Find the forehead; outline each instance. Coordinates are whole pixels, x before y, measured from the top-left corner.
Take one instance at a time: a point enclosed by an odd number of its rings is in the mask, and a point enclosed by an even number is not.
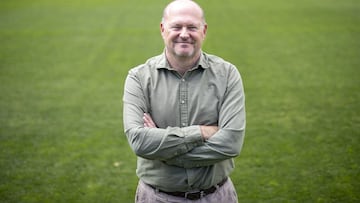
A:
[[[201,18],[197,18],[193,16],[177,15],[173,15],[175,16],[168,16],[170,17],[164,22],[170,25],[180,24],[181,25],[201,25],[202,23]]]
[[[203,12],[201,8],[196,4],[190,1],[179,1],[175,1],[175,2],[171,4],[165,9],[164,14],[164,20],[167,21],[172,24],[174,23],[199,24],[204,21],[203,20]]]

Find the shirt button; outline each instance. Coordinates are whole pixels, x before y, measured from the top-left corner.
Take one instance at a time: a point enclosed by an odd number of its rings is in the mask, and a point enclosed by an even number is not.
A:
[[[185,79],[181,79],[182,82],[185,82]]]
[[[186,102],[183,100],[181,100],[181,103],[184,104]]]
[[[182,123],[182,126],[185,127],[186,125],[186,123]]]

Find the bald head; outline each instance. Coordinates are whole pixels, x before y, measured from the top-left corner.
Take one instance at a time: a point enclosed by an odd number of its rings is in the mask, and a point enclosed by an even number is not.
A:
[[[203,22],[203,24],[206,24],[205,19],[204,11],[203,10],[198,4],[191,0],[174,0],[166,6],[163,13],[162,22],[164,23],[167,19],[172,13],[182,11],[191,11],[195,14],[200,16]]]

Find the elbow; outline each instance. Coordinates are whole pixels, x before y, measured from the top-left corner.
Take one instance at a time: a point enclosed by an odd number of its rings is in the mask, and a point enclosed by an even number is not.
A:
[[[148,142],[147,142],[143,139],[142,138],[141,133],[140,133],[136,130],[131,130],[125,133],[128,139],[129,144],[132,150],[135,154],[137,156],[149,159],[151,159],[154,150],[154,146],[153,146]]]
[[[226,152],[221,153],[225,156],[227,157],[225,158],[234,158],[240,155],[242,147],[241,146],[239,147],[234,147],[230,150]]]
[[[226,156],[228,157],[226,158],[234,158],[240,155],[241,151],[241,147],[242,149],[241,145],[240,147],[236,146],[237,147],[230,148],[232,149],[228,151],[224,153],[222,153]]]
[[[145,159],[149,159],[152,160],[160,158],[156,156],[153,151],[150,151],[152,150],[146,147],[142,147],[136,146],[131,148],[133,149],[133,150],[136,156],[141,157]]]
[[[136,144],[130,143],[130,147],[131,145],[132,150],[135,154],[137,156],[142,156],[143,152],[144,153],[142,149],[140,148],[142,147],[138,147]]]
[[[149,153],[143,148],[138,146],[133,146],[132,144],[133,153],[134,151],[135,155],[140,157],[147,158],[147,156],[145,156]]]
[[[240,155],[242,148],[242,143],[240,146],[235,149],[234,149],[233,153],[234,153],[233,159],[234,158]]]
[[[241,152],[243,147],[244,139],[244,134],[242,131],[241,136],[238,136],[237,140],[234,141],[234,146],[233,144],[232,151],[228,154],[231,154],[231,157],[234,158],[240,155]]]
[[[131,147],[136,156],[143,157],[147,154],[146,148],[141,145],[143,144],[139,143],[139,142],[136,138],[132,138],[134,139],[129,140],[130,147]]]
[[[137,131],[136,133],[136,130],[129,130],[125,131],[125,135],[126,134],[129,145],[134,153],[138,156],[143,157],[145,154],[146,153],[145,148],[142,143],[139,135]]]
[[[244,142],[244,135],[243,133],[238,143],[238,146],[236,150],[235,149],[236,156],[239,156],[242,150]]]

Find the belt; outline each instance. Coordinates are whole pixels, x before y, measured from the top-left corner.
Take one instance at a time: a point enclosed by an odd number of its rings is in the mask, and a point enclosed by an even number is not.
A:
[[[197,200],[209,194],[210,194],[214,193],[217,189],[218,188],[225,184],[228,178],[226,176],[226,178],[222,180],[222,181],[215,185],[207,189],[204,189],[197,192],[168,192],[161,190],[157,190],[160,192],[170,195],[178,197],[182,197],[191,200]],[[150,186],[154,188],[154,187],[150,185]]]

